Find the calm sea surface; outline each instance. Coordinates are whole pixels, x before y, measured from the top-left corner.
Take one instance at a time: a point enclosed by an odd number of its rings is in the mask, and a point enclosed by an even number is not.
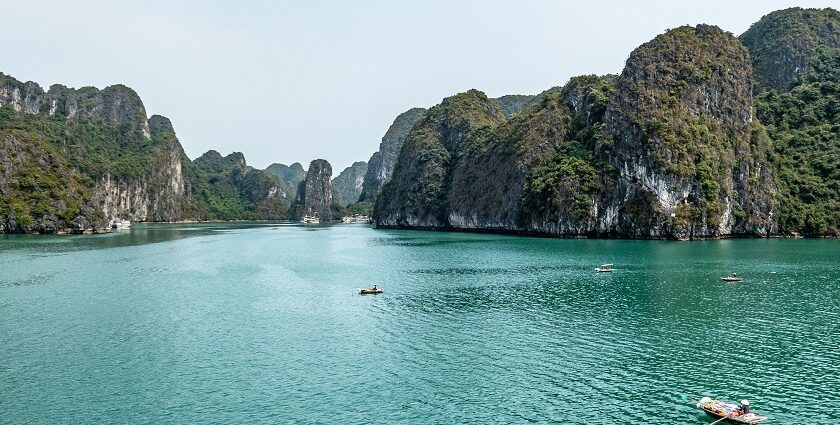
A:
[[[139,225],[129,232],[95,236],[0,236],[0,423],[9,424],[382,423],[431,424],[477,423],[708,424],[711,420],[692,406],[687,397],[749,398],[757,412],[771,416],[771,424],[839,424],[840,412],[840,240],[739,240],[692,242],[545,239],[486,235],[376,230],[360,225],[309,227],[293,225]],[[387,291],[379,296],[359,296],[356,289],[377,283]],[[746,278],[741,283],[722,283],[719,278],[734,270]],[[615,273],[594,273],[599,263],[615,263]]]

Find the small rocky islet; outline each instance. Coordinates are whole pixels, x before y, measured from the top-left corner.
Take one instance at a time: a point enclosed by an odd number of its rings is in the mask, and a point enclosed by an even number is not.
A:
[[[492,99],[476,89],[454,95],[427,109],[414,107],[399,115],[383,137],[379,149],[367,162],[358,161],[333,178],[330,163],[316,158],[305,171],[301,164],[273,164],[263,171],[249,166],[241,152],[225,156],[211,150],[192,161],[185,155],[169,118],[147,114],[138,94],[126,86],[70,88],[56,84],[47,89],[0,73],[0,233],[89,232],[103,230],[115,216],[133,221],[236,220],[294,220],[313,213],[325,220],[338,220],[344,214],[372,214],[375,226],[383,227],[510,232],[541,235],[681,239],[699,239],[738,236],[839,236],[840,224],[840,11],[793,8],[769,13],[739,37],[709,24],[670,29],[632,51],[620,75],[572,77],[566,84],[535,95],[510,95]]]

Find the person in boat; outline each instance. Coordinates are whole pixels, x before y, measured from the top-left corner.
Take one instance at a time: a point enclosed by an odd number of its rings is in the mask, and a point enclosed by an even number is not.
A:
[[[376,284],[375,284],[372,289],[375,290],[377,290],[378,289]]]
[[[745,415],[750,414],[750,405],[748,400],[745,399],[740,401],[741,407],[740,411],[740,415]]]

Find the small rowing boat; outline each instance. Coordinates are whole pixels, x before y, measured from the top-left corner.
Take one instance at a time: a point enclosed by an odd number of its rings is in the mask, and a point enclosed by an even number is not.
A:
[[[738,277],[736,273],[733,273],[728,276],[724,277],[720,277],[722,281],[732,282],[736,282],[741,281],[744,279],[740,277]]]
[[[360,288],[359,291],[360,294],[379,294],[383,292],[383,290],[376,287],[372,288]]]
[[[604,264],[595,269],[597,270],[596,271],[600,273],[605,272],[613,272],[613,267],[612,269],[613,264]]]
[[[711,399],[710,397],[703,397],[697,402],[696,406],[704,411],[709,415],[718,419],[712,423],[717,423],[725,420],[736,423],[749,424],[758,424],[768,421],[768,417],[759,415],[751,412],[748,400],[741,400],[740,407],[738,404]]]

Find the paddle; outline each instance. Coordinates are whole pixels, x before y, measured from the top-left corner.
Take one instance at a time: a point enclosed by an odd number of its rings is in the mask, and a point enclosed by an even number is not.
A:
[[[725,420],[729,418],[725,416],[721,418],[709,424],[709,425],[713,425]]]

